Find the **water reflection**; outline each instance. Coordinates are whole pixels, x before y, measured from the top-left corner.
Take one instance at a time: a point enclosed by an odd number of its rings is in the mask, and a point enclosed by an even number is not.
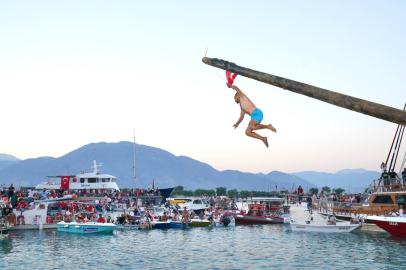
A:
[[[385,268],[405,265],[405,251],[406,239],[383,233],[336,234],[291,232],[288,225],[254,225],[250,226],[238,226],[234,228],[195,228],[186,230],[119,231],[112,234],[96,235],[98,234],[83,235],[58,232],[51,230],[38,231],[10,232],[8,240],[0,241],[0,268],[22,267],[27,268],[66,268],[73,265],[80,265],[83,269],[120,267],[127,268],[154,268],[158,269],[183,268],[231,268],[235,269],[252,268],[268,268],[272,267],[289,268],[307,267],[334,268],[344,267],[353,268]],[[3,259],[7,255],[7,262]]]

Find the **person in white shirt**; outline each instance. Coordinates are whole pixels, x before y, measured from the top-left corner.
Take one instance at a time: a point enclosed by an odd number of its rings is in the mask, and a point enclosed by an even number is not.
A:
[[[141,215],[144,215],[145,213],[145,208],[143,205],[140,207],[139,208]]]
[[[394,217],[398,217],[399,215],[398,211],[397,213],[396,210],[397,209],[393,208],[392,212],[389,214]]]
[[[326,219],[326,225],[331,225],[331,215],[329,214]]]
[[[350,224],[359,224],[359,220],[360,216],[358,215],[357,211],[354,211],[352,215],[352,217],[350,221]]]
[[[404,217],[406,216],[406,213],[404,209],[403,210],[403,205],[400,205],[399,214],[399,216]]]
[[[35,192],[34,188],[32,186],[31,190],[28,191],[28,203],[30,203],[33,199]]]

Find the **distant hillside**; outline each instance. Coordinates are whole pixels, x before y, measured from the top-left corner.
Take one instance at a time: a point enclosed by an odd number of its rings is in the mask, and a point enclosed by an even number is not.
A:
[[[346,170],[342,170],[335,173],[329,173],[309,171],[300,172],[291,174],[313,183],[319,187],[328,186],[332,188],[343,188],[348,192],[349,185],[353,192],[355,190],[359,192],[367,187],[374,179],[378,179],[380,176],[380,172],[369,171],[362,169],[348,170],[347,168]]]
[[[283,187],[290,189],[291,183],[313,186],[314,185],[298,177],[279,172],[273,172],[267,175],[260,175],[231,170],[219,171],[209,165],[185,156],[176,156],[164,150],[153,147],[136,144],[136,160],[137,186],[144,188],[151,184],[155,178],[155,186],[160,188],[171,187],[181,185],[188,189],[226,187],[230,189],[235,188],[241,190],[268,190],[269,185],[274,191],[276,182],[278,189]],[[75,150],[59,158],[45,157],[24,160],[0,170],[0,184],[34,185],[46,180],[46,176],[65,174],[69,164],[69,174],[77,174],[83,171],[92,171],[93,152],[96,148],[96,159],[98,163],[102,163],[101,172],[116,176],[119,187],[133,187],[133,144],[129,142],[121,142],[117,143],[92,143]]]
[[[0,170],[1,170],[7,167],[19,162],[20,161],[4,160],[0,160]]]
[[[5,154],[0,153],[0,161],[19,161],[21,160],[11,155]]]

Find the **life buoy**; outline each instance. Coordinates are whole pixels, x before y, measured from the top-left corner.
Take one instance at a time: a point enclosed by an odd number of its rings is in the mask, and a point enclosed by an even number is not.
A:
[[[76,217],[77,224],[78,223],[85,223],[85,221],[84,217],[80,216]]]

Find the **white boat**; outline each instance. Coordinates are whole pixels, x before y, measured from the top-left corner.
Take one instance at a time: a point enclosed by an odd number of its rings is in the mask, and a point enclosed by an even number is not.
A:
[[[20,211],[15,211],[17,221],[17,225],[9,227],[8,229],[13,231],[16,230],[32,230],[53,229],[57,229],[57,225],[54,221],[52,217],[48,216],[47,211],[49,204],[61,201],[68,201],[72,202],[79,201],[85,201],[96,200],[104,199],[99,197],[78,197],[75,195],[68,195],[63,197],[44,200],[38,200],[34,201],[34,205],[32,209],[25,209],[21,215]]]
[[[360,230],[362,226],[362,224],[351,224],[348,222],[341,222],[336,224],[338,225],[326,225],[326,224],[322,222],[304,221],[292,221],[291,220],[290,225],[292,231],[301,231],[314,232],[337,233],[345,233],[354,232]]]
[[[139,229],[139,225],[135,224],[116,224],[116,229],[127,230],[137,230]]]
[[[61,181],[67,181],[68,190],[92,189],[95,190],[120,190],[116,182],[116,177],[108,174],[100,174],[98,171],[98,167],[102,166],[102,164],[97,164],[94,158],[93,165],[94,170],[92,173],[82,172],[76,175],[58,176],[48,176],[49,181],[38,184],[35,189],[38,190],[46,189],[48,190],[52,190],[61,189]]]
[[[182,211],[186,206],[187,211],[193,211],[198,215],[203,211],[204,213],[205,209],[207,209],[209,208],[209,204],[207,200],[198,198],[194,198],[190,197],[180,198],[181,197],[173,199],[172,200],[184,200],[187,202],[183,203],[180,203],[176,204],[176,209],[177,207],[179,211]],[[171,200],[167,200],[170,202]]]

